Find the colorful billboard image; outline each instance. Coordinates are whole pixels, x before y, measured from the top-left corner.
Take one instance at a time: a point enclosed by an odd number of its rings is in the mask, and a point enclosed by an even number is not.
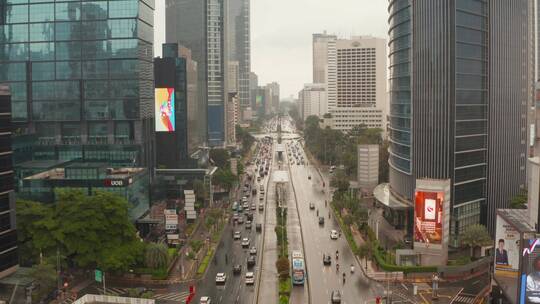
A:
[[[155,132],[175,132],[175,95],[174,88],[155,88]]]
[[[534,303],[540,303],[540,239],[530,239],[528,240],[524,240],[524,244],[522,254],[522,268],[520,298],[519,303],[523,304]]]
[[[415,194],[415,205],[414,214],[415,212],[414,221],[415,221],[414,228],[414,241],[419,243],[432,244],[441,244],[443,236],[442,230],[443,220],[443,210],[444,192],[435,192],[417,191]]]
[[[520,234],[515,227],[509,224],[504,218],[497,214],[495,249],[495,259],[494,263],[495,267],[495,275],[500,276],[513,277],[517,277],[519,266],[520,238]]]

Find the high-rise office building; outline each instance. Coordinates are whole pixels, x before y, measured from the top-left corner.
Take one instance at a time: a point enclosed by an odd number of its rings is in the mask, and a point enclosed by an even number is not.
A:
[[[198,63],[199,91],[200,102],[207,104],[207,139],[210,146],[223,146],[226,141],[226,116],[225,105],[227,99],[228,77],[227,71],[228,67],[227,32],[227,0],[166,0],[166,41],[172,43],[179,43],[190,49],[194,60]]]
[[[322,34],[314,34],[314,64],[314,76],[321,79],[321,69],[325,72],[324,80],[326,84],[328,110],[332,114],[333,128],[345,132],[349,131],[357,126],[364,125],[371,128],[379,128],[383,130],[383,137],[386,132],[386,118],[385,112],[387,107],[386,78],[386,43],[385,39],[368,36],[353,37],[349,39],[339,39],[335,36]],[[319,58],[323,55],[325,59]]]
[[[313,34],[313,83],[327,83],[327,79],[328,61],[327,57],[329,48],[335,47],[335,42],[337,39],[336,35],[327,34],[326,31],[323,33],[319,33]]]
[[[251,100],[250,105],[254,111],[253,105],[257,102],[256,101],[257,92],[259,85],[258,80],[258,76],[256,73],[252,72],[250,74],[250,98]]]
[[[228,92],[231,93],[238,93],[239,89],[239,65],[238,61],[229,61],[228,64],[228,77],[229,81]]]
[[[238,99],[242,109],[250,106],[251,95],[250,84],[251,60],[250,22],[250,0],[228,0],[228,17],[227,15],[229,50],[229,60],[238,62]]]
[[[525,185],[525,169],[527,142],[527,110],[530,102],[532,81],[530,31],[532,9],[528,0],[502,0],[410,1],[394,0],[389,2],[390,111],[390,189],[393,197],[413,206],[416,178],[451,179],[450,244],[457,245],[457,237],[470,224],[483,223],[494,233],[495,209],[508,207],[509,202]],[[412,219],[409,214],[408,227],[412,232]]]
[[[206,113],[201,113],[195,94],[189,94],[189,84],[196,86],[196,63],[191,60],[188,49],[175,43],[164,43],[163,48],[163,58],[154,58],[154,68],[156,107],[156,167],[160,169],[169,169],[190,168],[190,155],[196,151],[203,142],[199,141],[202,137],[198,129],[198,116],[206,117]]]
[[[37,142],[33,147],[33,160],[68,160],[99,161],[115,166],[154,166],[153,119],[154,98],[152,65],[153,49],[153,0],[68,1],[26,1],[9,1],[0,7],[0,17],[3,30],[0,34],[0,82],[5,82],[11,87],[12,95],[13,122],[29,134],[36,134]]]
[[[11,95],[8,87],[4,85],[0,85],[0,279],[16,271],[18,263],[17,242],[14,189],[14,174],[12,164],[12,155],[11,136],[12,132],[11,115]]]
[[[277,113],[279,109],[280,95],[280,86],[277,82],[274,82],[267,84],[267,88],[270,90],[271,100],[270,107],[271,105],[271,111],[275,113]]]

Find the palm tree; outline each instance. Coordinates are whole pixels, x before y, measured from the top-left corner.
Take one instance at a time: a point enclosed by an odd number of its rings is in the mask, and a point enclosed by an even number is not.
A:
[[[368,259],[372,258],[371,257],[373,245],[369,242],[365,242],[365,243],[361,245],[358,249],[358,253],[359,257],[365,259],[365,268],[367,271],[367,265]]]
[[[157,269],[167,268],[169,261],[168,253],[168,249],[166,245],[162,243],[150,243],[147,247],[145,253],[145,263],[148,268]]]

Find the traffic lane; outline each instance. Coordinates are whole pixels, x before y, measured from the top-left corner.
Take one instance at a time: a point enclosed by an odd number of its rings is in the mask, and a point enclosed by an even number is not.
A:
[[[369,282],[358,273],[353,274],[351,279],[350,268],[350,264],[355,264],[355,260],[346,242],[343,237],[337,240],[331,240],[329,236],[331,230],[339,228],[336,223],[325,218],[325,227],[320,227],[318,233],[312,235],[313,243],[317,244],[315,249],[310,251],[316,253],[312,259],[318,260],[320,264],[318,264],[323,281],[313,281],[314,275],[311,271],[310,277],[312,280],[311,290],[319,290],[320,296],[325,296],[329,299],[332,290],[341,290],[343,294],[343,299],[349,302],[361,298],[369,297],[371,293],[369,289]],[[316,211],[312,211],[312,218],[306,221],[310,227],[305,231],[314,231],[318,225]],[[332,255],[332,264],[331,267],[322,265],[322,257],[323,253]],[[340,263],[340,273],[336,272],[335,264],[336,266],[335,253],[338,249],[340,254],[338,262]],[[301,214],[307,215],[308,204],[304,204],[304,210],[300,210]],[[346,273],[346,281],[343,285],[342,276],[343,271]],[[316,205],[320,208],[324,206],[324,202],[317,202]],[[316,201],[316,198],[307,194],[306,198]],[[351,289],[359,289],[359,293],[353,292],[349,295]],[[309,194],[309,184],[306,189]],[[316,298],[312,291],[313,298]]]
[[[264,250],[262,250],[260,259],[259,260],[258,270],[260,277],[258,278],[257,287],[259,292],[258,303],[269,303],[273,304],[277,299],[277,272],[275,267],[275,263],[277,259],[277,238],[275,233],[276,217],[275,188],[273,183],[268,182],[274,169],[274,162],[273,162],[270,170],[265,188],[265,206],[264,215],[265,217],[263,229],[265,229],[264,238]],[[274,150],[274,145],[272,145],[271,151],[273,160]]]
[[[330,211],[330,207],[325,207],[324,202],[326,196],[322,194],[320,185],[315,182],[311,183],[305,183],[303,189],[307,192],[305,196],[312,201],[319,210],[325,210],[326,215],[324,232],[315,237],[317,242],[321,244],[319,249],[324,250],[332,255],[333,265],[335,271],[335,251],[339,249],[339,261],[341,273],[346,272],[346,280],[345,287],[348,287],[349,283],[356,288],[345,288],[343,291],[343,298],[348,301],[358,299],[359,296],[364,297],[372,297],[378,294],[376,284],[372,284],[368,279],[364,277],[354,256],[344,236],[336,240],[332,241],[329,236],[332,229],[339,230],[339,227],[332,213],[330,222],[327,216]],[[297,180],[307,179],[307,176],[316,172],[312,166],[307,167],[299,166],[295,171]],[[351,264],[355,266],[356,271],[351,277],[350,268]],[[338,288],[339,284],[332,286]],[[337,279],[342,282],[342,277]],[[316,220],[314,221],[318,226],[318,221]],[[306,203],[305,208],[309,208]],[[300,214],[304,214],[302,210]],[[322,260],[322,252],[320,258]]]
[[[323,265],[322,260],[322,254],[331,252],[326,248],[325,241],[321,237],[322,235],[326,236],[326,230],[318,224],[318,219],[316,215],[316,211],[309,209],[309,201],[314,199],[309,196],[308,187],[312,187],[305,180],[301,179],[294,168],[291,173],[297,195],[299,212],[301,218],[303,229],[308,270],[308,281],[310,288],[312,300],[313,304],[322,303],[327,303],[330,298],[331,291],[335,289],[337,275],[334,273],[335,269]],[[319,213],[322,217],[322,212]]]
[[[287,234],[290,252],[297,250],[303,252],[304,252],[302,233],[302,229],[299,217],[296,201],[295,192],[294,192],[291,184],[289,182],[289,186],[287,190],[287,206],[288,210],[287,215]],[[293,287],[291,294],[291,303],[308,303],[309,301],[308,289],[306,284],[302,285],[298,285]],[[285,155],[284,170],[291,170],[287,164],[286,166],[287,157]],[[310,263],[304,253],[306,264]]]

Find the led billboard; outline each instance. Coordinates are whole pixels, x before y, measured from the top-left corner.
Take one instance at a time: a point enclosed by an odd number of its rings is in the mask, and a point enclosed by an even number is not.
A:
[[[175,93],[174,88],[155,88],[155,132],[174,132],[176,128],[175,127]]]
[[[432,244],[440,245],[442,243],[443,235],[443,212],[444,192],[415,191],[414,224],[414,241],[418,243],[423,243],[427,245]]]
[[[525,239],[522,254],[522,267],[520,295],[519,294],[520,299],[519,303],[523,304],[536,303],[540,303],[540,239],[535,238],[535,239]]]

